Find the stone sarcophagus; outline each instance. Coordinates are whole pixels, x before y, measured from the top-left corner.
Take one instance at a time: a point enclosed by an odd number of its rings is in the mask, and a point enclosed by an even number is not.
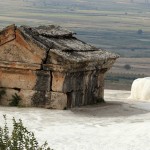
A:
[[[85,105],[94,104],[102,101],[104,94],[104,76],[105,72],[111,68],[118,56],[104,50],[98,49],[77,39],[72,32],[62,28],[59,26],[54,26],[54,25],[34,27],[24,26],[16,27],[15,24],[7,27],[0,31],[0,89],[6,91],[5,95],[1,96],[0,103],[2,105],[7,105],[11,102],[12,98],[11,98],[15,93],[21,97],[21,101],[18,104],[22,106],[54,108],[55,109],[62,109]]]

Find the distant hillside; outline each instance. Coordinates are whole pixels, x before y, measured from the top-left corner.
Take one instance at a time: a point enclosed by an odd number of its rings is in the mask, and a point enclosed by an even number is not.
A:
[[[101,48],[108,49],[114,52],[118,53],[123,57],[150,57],[150,30],[149,26],[150,22],[150,7],[149,0],[86,0],[25,0],[6,0],[0,2],[1,9],[0,10],[0,27],[3,27],[9,24],[15,23],[20,24],[38,25],[43,24],[59,24],[63,26],[67,27],[77,32],[79,38],[91,43]]]
[[[135,79],[140,78],[146,77],[150,76],[150,58],[119,58],[111,70],[107,73],[106,77],[105,88],[111,89],[124,90],[130,90],[131,88],[132,83]]]

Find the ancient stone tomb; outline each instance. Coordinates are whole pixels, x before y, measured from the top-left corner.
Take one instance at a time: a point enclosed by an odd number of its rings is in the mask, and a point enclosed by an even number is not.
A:
[[[116,54],[113,54],[104,50],[98,49],[77,39],[72,32],[62,28],[58,26],[51,25],[47,26],[31,27],[27,26],[16,27],[15,24],[7,27],[0,31],[0,89],[5,90],[6,94],[1,97],[0,102],[1,105],[9,105],[12,99],[12,97],[15,93],[22,98],[18,105],[25,106],[42,107],[60,109],[70,108],[72,107],[84,105],[94,104],[103,100],[104,92],[104,73],[111,68],[113,64],[118,57]]]

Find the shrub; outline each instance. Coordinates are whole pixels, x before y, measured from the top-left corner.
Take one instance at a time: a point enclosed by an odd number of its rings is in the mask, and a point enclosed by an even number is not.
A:
[[[136,32],[141,35],[142,33],[143,35],[143,30],[141,29],[140,29]]]
[[[132,67],[128,64],[124,65],[124,67],[126,70],[130,70],[131,68]]]
[[[11,106],[18,106],[21,99],[21,97],[15,93],[16,94],[12,95],[12,99],[9,101],[12,101],[8,104]]]
[[[20,118],[18,122],[14,119],[16,118],[13,118],[13,129],[11,135],[9,135],[9,130],[7,126],[7,122],[6,115],[3,115],[5,121],[4,126],[5,127],[0,127],[0,150],[53,150],[49,148],[47,142],[45,142],[41,147],[35,137],[33,132],[28,131],[26,127],[25,128]]]

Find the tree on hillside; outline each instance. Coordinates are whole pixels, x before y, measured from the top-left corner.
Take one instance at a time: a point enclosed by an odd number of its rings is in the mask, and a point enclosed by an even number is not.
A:
[[[140,29],[136,32],[141,35],[142,33],[143,35],[143,30],[141,29]]]
[[[124,67],[126,70],[130,70],[131,68],[132,67],[128,64],[125,64]]]

